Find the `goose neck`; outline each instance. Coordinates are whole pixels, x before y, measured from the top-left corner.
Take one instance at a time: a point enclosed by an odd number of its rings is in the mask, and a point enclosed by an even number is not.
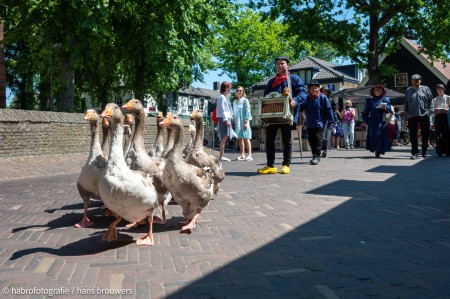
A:
[[[199,148],[203,146],[204,133],[203,120],[201,119],[196,119],[195,123],[196,125],[196,134],[194,143],[193,147],[195,148]]]

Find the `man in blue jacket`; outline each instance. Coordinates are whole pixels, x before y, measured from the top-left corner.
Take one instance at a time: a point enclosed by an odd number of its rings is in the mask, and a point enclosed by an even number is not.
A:
[[[293,102],[289,103],[294,110],[294,125],[297,122],[301,103],[305,102],[306,96],[306,91],[305,86],[301,79],[296,75],[293,75],[288,72],[290,60],[285,56],[276,57],[275,59],[277,74],[274,78],[270,79],[264,91],[264,96],[268,95],[271,92],[277,92],[282,94],[285,87],[289,86],[288,82],[290,81]],[[281,130],[283,147],[283,157],[282,168],[279,174],[289,174],[292,151],[291,132],[291,126],[288,124],[271,124],[266,129],[266,149],[267,165],[257,170],[258,174],[273,174],[277,173],[277,169],[274,165],[275,159],[275,139],[279,128]]]
[[[308,136],[308,140],[313,156],[312,160],[310,160],[311,165],[318,165],[320,161],[320,155],[322,144],[323,132],[327,124],[329,131],[334,127],[334,118],[332,108],[329,99],[324,94],[320,93],[320,85],[317,81],[313,80],[308,84],[308,94],[305,102],[301,106],[301,111],[305,111],[306,117],[306,124]]]

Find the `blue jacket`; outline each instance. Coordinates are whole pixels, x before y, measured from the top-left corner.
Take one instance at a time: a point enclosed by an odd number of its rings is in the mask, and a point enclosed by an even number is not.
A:
[[[290,74],[291,86],[292,97],[296,104],[295,110],[293,114],[294,116],[294,124],[297,124],[300,112],[300,107],[302,103],[306,100],[307,95],[305,86],[302,80],[296,75]],[[272,84],[275,78],[269,80],[264,92],[264,96],[268,95],[271,92],[277,92],[282,94],[284,87],[288,86],[287,79],[279,85],[272,88]]]
[[[329,100],[324,94],[320,93],[318,97],[314,98],[309,94],[307,95],[306,100],[301,106],[301,111],[305,111],[306,115],[306,128],[323,128],[328,120],[328,127],[333,129],[334,125],[334,118],[332,108]]]

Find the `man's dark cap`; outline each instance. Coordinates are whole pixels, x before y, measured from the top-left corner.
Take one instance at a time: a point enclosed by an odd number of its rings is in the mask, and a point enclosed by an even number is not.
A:
[[[275,64],[278,60],[282,60],[286,61],[289,65],[290,63],[290,61],[288,57],[284,56],[279,56],[275,58]]]
[[[309,84],[308,83],[308,88],[310,88],[312,86],[319,86],[320,88],[320,84],[319,82],[315,80],[311,80]]]

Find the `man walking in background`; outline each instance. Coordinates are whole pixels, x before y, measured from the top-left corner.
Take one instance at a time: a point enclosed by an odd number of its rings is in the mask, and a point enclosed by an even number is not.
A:
[[[422,80],[420,74],[415,74],[411,77],[413,85],[406,90],[405,99],[405,105],[404,109],[406,118],[408,123],[408,128],[410,133],[411,149],[411,159],[418,159],[418,153],[419,153],[417,136],[419,124],[421,129],[422,143],[422,157],[427,158],[427,151],[430,127],[431,119],[433,112],[433,96],[431,90],[426,86],[421,85]]]

